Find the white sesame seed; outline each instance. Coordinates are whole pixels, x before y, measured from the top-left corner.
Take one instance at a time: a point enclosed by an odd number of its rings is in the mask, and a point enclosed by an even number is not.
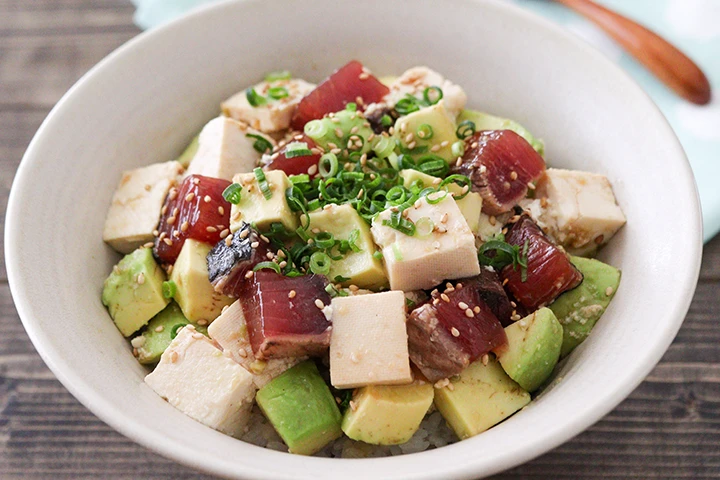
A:
[[[308,175],[314,175],[317,173],[318,169],[317,165],[311,165],[308,169],[307,171]]]
[[[137,280],[136,278],[137,283],[141,285],[145,283],[145,274],[142,272],[140,272],[137,276]]]
[[[475,315],[473,311],[469,308],[465,310],[465,315],[470,318],[473,318]]]
[[[481,359],[482,364],[485,366],[487,366],[489,362],[489,356],[488,354],[484,354]]]
[[[175,363],[178,359],[178,354],[176,351],[172,351],[169,357],[170,363]]]
[[[218,206],[218,211],[219,215],[223,216],[224,214],[224,207],[222,206]]]
[[[518,175],[516,171],[511,171],[510,175],[510,179],[512,180],[516,180],[518,177]]]
[[[247,279],[249,279],[253,277],[254,273],[252,270],[248,270],[250,271],[246,272],[245,277]]]
[[[132,339],[130,343],[135,348],[142,348],[146,342],[146,338],[142,335],[141,335]]]
[[[230,231],[229,229],[223,229],[220,234],[220,238],[223,239],[229,235]]]
[[[217,232],[217,228],[213,226],[210,226],[206,227],[206,229],[207,232],[213,233]]]
[[[293,299],[291,298],[295,298],[296,294],[296,292],[295,290],[291,290],[288,294],[288,298]]]
[[[204,319],[201,319],[197,321],[197,324],[200,326],[204,326],[208,324],[208,321]]]
[[[473,312],[477,314],[479,314],[481,310],[479,306],[475,306],[473,309]]]
[[[608,296],[612,295],[612,294],[614,290],[612,287],[607,287],[605,291],[605,295]]]
[[[153,330],[158,333],[164,331],[164,327],[163,325],[159,325]]]
[[[458,305],[459,308],[463,310],[465,310],[469,308],[467,304],[464,302],[459,302]]]
[[[433,145],[430,149],[431,152],[436,152],[440,150],[442,148],[438,145]]]
[[[325,306],[321,299],[316,299],[314,303],[315,303],[316,307],[322,310]]]
[[[444,293],[443,292],[440,296],[443,301],[445,302],[449,302],[450,300],[448,296]]]
[[[187,194],[185,198],[185,201],[189,202],[193,200],[195,196],[195,193],[191,192],[192,193]]]
[[[166,245],[171,246],[173,245],[173,243],[171,239],[165,238],[164,237],[163,241]]]
[[[250,246],[254,249],[258,248],[260,244],[258,241],[253,241],[255,242],[251,242]]]
[[[460,333],[458,329],[454,327],[452,327],[451,330],[451,334],[455,337],[459,337],[460,335]]]

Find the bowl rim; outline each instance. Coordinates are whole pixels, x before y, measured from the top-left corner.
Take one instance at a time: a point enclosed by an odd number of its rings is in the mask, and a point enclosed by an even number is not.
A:
[[[172,460],[198,470],[229,478],[295,478],[288,472],[305,470],[313,466],[328,467],[339,460],[271,453],[291,466],[284,468],[287,473],[267,472],[248,466],[240,473],[234,461],[215,463],[205,461],[197,456],[190,447],[170,440],[162,434],[119,412],[111,402],[93,390],[89,383],[72,368],[35,323],[28,306],[32,301],[32,289],[21,275],[22,267],[12,253],[22,248],[20,208],[20,190],[29,187],[29,165],[39,160],[35,153],[55,119],[66,105],[82,94],[83,86],[118,59],[133,52],[151,39],[182,30],[200,18],[243,4],[259,3],[261,0],[222,0],[215,3],[204,5],[164,25],[139,34],[120,46],[93,67],[76,82],[52,109],[31,141],[18,168],[11,190],[6,212],[5,235],[5,252],[9,286],[18,313],[31,341],[46,364],[58,379],[84,406],[117,431],[141,445]],[[462,0],[487,8],[494,8],[543,29],[550,35],[581,50],[614,76],[613,81],[621,82],[633,95],[635,102],[655,117],[665,130],[667,145],[683,167],[684,181],[692,184],[694,211],[688,220],[695,227],[692,232],[698,232],[696,241],[688,241],[686,255],[695,262],[689,265],[679,290],[681,294],[666,317],[673,319],[664,325],[663,340],[644,352],[644,357],[633,366],[610,393],[598,398],[580,415],[539,437],[525,442],[523,450],[507,452],[496,457],[489,468],[480,471],[471,458],[443,465],[443,474],[447,478],[466,478],[490,475],[526,462],[562,444],[594,424],[614,408],[639,385],[659,361],[677,333],[689,308],[699,275],[702,256],[702,221],[698,194],[692,170],[683,149],[668,122],[646,92],[627,74],[588,43],[556,24],[517,5],[499,0]],[[390,466],[399,461],[389,458],[343,460],[352,470],[372,463]],[[410,455],[439,458],[438,452],[457,451],[460,444]],[[417,474],[416,479],[437,478],[437,470]],[[403,478],[403,472],[389,472],[388,478]]]

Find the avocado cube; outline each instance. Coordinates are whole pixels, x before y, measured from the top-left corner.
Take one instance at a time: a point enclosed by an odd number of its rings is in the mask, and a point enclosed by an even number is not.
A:
[[[465,218],[472,232],[477,233],[479,229],[482,209],[482,198],[480,194],[476,192],[468,192],[466,196],[456,201],[458,207]],[[423,187],[430,187],[435,186],[435,182],[437,178],[419,171],[411,169],[400,170],[399,174],[403,179],[403,184],[406,188],[410,188],[414,183],[419,181]],[[449,193],[460,195],[463,188],[455,183],[449,183],[448,188]]]
[[[328,443],[342,436],[340,411],[329,388],[320,375],[316,366],[312,361],[305,361],[286,371],[259,390],[256,397],[258,405],[288,447],[290,452],[303,455],[313,455]]]
[[[164,298],[162,291],[162,284],[165,280],[165,274],[154,259],[150,248],[140,248],[127,255],[113,268],[113,272],[105,280],[102,295],[102,302],[107,308],[116,325],[122,334],[127,337],[137,331],[168,304],[169,300]]]
[[[531,399],[530,394],[524,390],[506,374],[496,359],[490,358],[486,366],[479,360],[473,363],[460,374],[458,380],[450,380],[450,385],[435,389],[435,405],[460,439],[465,439],[483,432],[511,415],[529,403]]]
[[[352,439],[375,445],[393,445],[405,443],[414,435],[432,403],[434,395],[434,389],[431,384],[423,382],[416,382],[410,385],[394,386],[366,386],[355,391],[350,407],[345,412],[342,423],[342,429],[345,434]]]
[[[230,229],[233,233],[238,231],[244,223],[254,224],[260,230],[269,230],[271,223],[281,223],[288,231],[294,231],[298,225],[297,215],[290,209],[285,194],[286,189],[290,187],[291,183],[283,170],[274,170],[264,172],[271,194],[270,199],[266,198],[260,189],[255,173],[244,173],[235,175],[232,181],[241,185],[242,189],[240,203],[231,206]]]
[[[605,311],[618,288],[621,276],[620,270],[597,260],[571,256],[571,261],[583,275],[583,282],[574,289],[564,293],[555,300],[549,307],[554,313],[563,328],[563,339],[561,351],[561,357],[565,357],[576,347],[586,339],[595,324]]]
[[[511,130],[524,138],[542,157],[544,154],[544,143],[540,140],[536,138],[524,127],[515,121],[508,119],[491,115],[487,113],[464,109],[458,117],[458,123],[468,120],[472,121],[476,127],[476,131],[489,130]]]
[[[534,391],[549,377],[558,361],[563,340],[563,329],[553,313],[549,308],[542,308],[505,328],[508,343],[498,354],[498,359],[506,373],[524,389],[530,392]]]
[[[445,107],[445,103],[442,99],[436,104],[419,110],[397,119],[394,128],[394,135],[401,147],[411,152],[415,150],[418,154],[410,153],[414,158],[431,153],[444,159],[448,162],[453,162],[457,159],[452,153],[452,144],[459,141],[456,134],[457,127],[455,121]],[[420,125],[428,125],[432,130],[432,136],[423,138],[418,134]]]
[[[183,314],[181,309],[175,302],[171,302],[167,307],[150,320],[139,336],[140,340],[133,339],[133,345],[137,344],[138,361],[143,364],[153,364],[158,362],[162,354],[170,344],[174,336],[179,328],[190,323]],[[198,332],[205,334],[207,333],[207,328],[199,325],[193,325]]]
[[[223,307],[232,303],[232,299],[215,291],[208,277],[207,256],[211,249],[211,245],[188,238],[184,244],[171,272],[170,279],[176,286],[175,300],[188,320],[196,323],[201,319],[211,323],[221,312]]]
[[[321,119],[313,120],[309,127],[305,128],[305,134],[309,136],[318,146],[327,151],[337,148],[346,149],[350,141],[350,151],[362,153],[368,153],[371,148],[371,143],[367,140],[375,134],[364,117],[351,110],[341,110]],[[361,141],[361,146],[356,142]],[[319,121],[319,125],[314,123]]]
[[[347,240],[351,237],[355,237],[354,243],[358,250],[352,250],[345,254],[341,260],[332,260],[328,277],[332,281],[338,276],[350,279],[339,283],[345,286],[353,284],[362,288],[379,289],[387,285],[387,279],[385,275],[382,262],[373,256],[376,251],[368,225],[350,204],[340,205],[331,204],[325,208],[310,212],[310,228],[329,233],[337,240]]]

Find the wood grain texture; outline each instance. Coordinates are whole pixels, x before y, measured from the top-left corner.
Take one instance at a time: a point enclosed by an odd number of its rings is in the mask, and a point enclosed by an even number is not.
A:
[[[700,285],[681,331],[659,365],[633,394],[600,422],[568,443],[533,461],[493,478],[497,480],[540,479],[685,479],[720,478],[720,238],[710,243],[705,251]],[[137,445],[112,430],[79,404],[49,372],[26,336],[10,298],[3,261],[0,271],[0,479],[199,479],[210,478],[173,463]],[[54,103],[88,68],[139,31],[131,25],[132,6],[125,0],[0,0],[0,210],[4,213],[13,174],[30,139]]]

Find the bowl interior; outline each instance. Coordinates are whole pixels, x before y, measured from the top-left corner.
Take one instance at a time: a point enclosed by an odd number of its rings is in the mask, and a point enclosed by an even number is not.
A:
[[[279,479],[318,478],[469,478],[498,472],[545,452],[598,420],[631,391],[659,359],[677,331],[689,304],[699,270],[701,228],[697,198],[691,172],[676,138],[654,105],[626,76],[592,49],[547,23],[508,4],[493,1],[447,0],[440,2],[409,0],[367,0],[363,2],[253,0],[221,3],[131,41],[83,78],[57,106],[33,140],[16,178],[7,217],[8,271],[17,308],[37,349],[61,381],[98,416],[129,437],[173,459],[226,477]],[[336,460],[297,457],[251,446],[220,434],[182,415],[154,394],[142,381],[147,371],[137,363],[100,302],[101,283],[119,257],[100,240],[104,216],[122,170],[174,158],[203,124],[219,112],[219,102],[272,70],[285,69],[315,82],[354,57],[379,74],[393,74],[415,65],[429,65],[465,88],[471,106],[518,120],[546,142],[548,164],[603,173],[609,177],[629,222],[604,251],[600,258],[624,270],[622,284],[613,303],[591,336],[563,365],[551,386],[526,409],[481,436],[438,450],[396,458],[368,460]],[[666,193],[667,179],[673,179],[673,194]]]

